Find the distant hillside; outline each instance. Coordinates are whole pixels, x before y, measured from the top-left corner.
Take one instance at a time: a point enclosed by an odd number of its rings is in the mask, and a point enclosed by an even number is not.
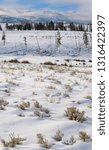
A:
[[[80,19],[79,14],[78,17],[76,13],[76,15],[72,13],[68,14],[70,13],[67,13],[65,14],[53,11],[45,10],[40,11],[32,12],[33,11],[20,12],[16,15],[14,15],[14,11],[12,14],[12,12],[10,13],[5,12],[1,13],[3,15],[0,15],[0,23],[25,23],[34,22],[32,23],[40,22],[44,22],[51,21],[51,20],[55,22],[62,22],[67,23],[71,22],[80,23],[89,23],[91,22],[90,18],[89,20]]]

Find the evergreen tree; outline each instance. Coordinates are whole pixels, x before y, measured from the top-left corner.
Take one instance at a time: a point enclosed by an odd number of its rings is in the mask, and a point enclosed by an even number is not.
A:
[[[89,24],[89,32],[92,32],[92,24]]]
[[[2,31],[2,28],[0,24],[0,31]]]
[[[75,31],[75,25],[72,21],[72,23],[70,23],[69,27],[71,31]]]
[[[83,40],[86,47],[87,49],[88,43],[88,36],[86,31],[84,31],[83,36]]]
[[[50,24],[48,25],[49,29],[50,30],[54,30],[54,22],[52,21],[48,23]]]
[[[6,35],[4,31],[3,32],[2,38],[3,42],[4,46],[6,43]]]
[[[61,35],[59,31],[59,28],[56,35],[56,47],[58,48],[61,44]]]
[[[58,29],[63,30],[64,30],[64,23],[63,22],[59,22],[58,25]]]
[[[10,29],[9,28],[8,24],[7,22],[5,26],[6,30]]]

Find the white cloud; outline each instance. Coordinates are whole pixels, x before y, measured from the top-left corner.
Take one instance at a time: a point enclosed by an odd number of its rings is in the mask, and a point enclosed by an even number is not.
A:
[[[74,4],[87,5],[89,4],[89,6],[92,2],[92,0],[42,0],[48,3],[50,3],[54,4],[52,3],[57,4]]]
[[[21,17],[27,17],[25,18],[32,17],[37,17],[41,16],[45,17],[43,16],[47,17],[52,16],[55,18],[56,18],[56,16],[64,17],[65,18],[73,21],[74,20],[88,21],[91,20],[91,14],[89,13],[81,12],[77,11],[73,11],[59,12],[48,9],[38,10],[37,11],[35,10],[33,11],[32,9],[31,11],[27,10],[23,10],[9,9],[0,8],[0,15],[4,15]]]
[[[70,10],[68,11],[72,11],[72,15],[71,16],[73,15],[80,16],[83,18],[84,17],[88,19],[88,18],[91,19],[92,15],[92,0],[42,0],[50,4],[60,5],[63,4],[77,4],[78,6],[79,7],[75,9],[77,9],[77,12],[74,13],[72,10]]]
[[[15,9],[20,10],[29,9],[33,6],[29,4],[30,5],[23,5],[19,3],[19,0],[3,0],[2,4],[0,4],[0,8],[11,9],[15,10],[13,9],[17,10]]]
[[[91,20],[92,16],[92,0],[41,0],[44,1],[49,4],[50,3],[57,5],[66,4],[77,4],[78,6],[78,8],[75,12],[72,8],[72,10],[69,10],[65,12],[60,10],[59,12],[59,10],[55,11],[49,9],[51,8],[48,8],[48,11],[51,11],[51,13],[59,13],[63,15],[63,16],[67,16],[69,18],[77,20]],[[25,17],[32,16],[36,16],[41,14],[39,13],[43,13],[44,16],[44,9],[40,10],[31,10],[32,6],[32,5],[33,4],[24,6],[19,4],[18,5],[18,0],[4,0],[4,2],[1,6],[0,4],[0,15],[5,15]],[[30,10],[32,11],[29,11]]]
[[[91,20],[92,18],[91,14],[89,13],[82,12],[76,11],[68,11],[67,13],[66,11],[66,16],[67,16],[72,19],[77,20]]]

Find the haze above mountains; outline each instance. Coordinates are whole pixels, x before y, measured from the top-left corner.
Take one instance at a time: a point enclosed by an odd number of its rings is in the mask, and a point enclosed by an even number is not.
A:
[[[55,22],[59,22],[61,21],[67,23],[71,22],[84,23],[89,23],[91,22],[91,18],[88,18],[88,14],[84,14],[84,15],[80,13],[75,11],[59,12],[52,10],[44,10],[46,9],[40,10],[18,10],[10,9],[0,8],[0,23],[19,23],[32,22],[36,23],[34,22],[44,22],[51,21],[51,20]]]

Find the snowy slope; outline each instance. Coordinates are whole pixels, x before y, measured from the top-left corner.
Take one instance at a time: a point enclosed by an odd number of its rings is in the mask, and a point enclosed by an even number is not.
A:
[[[9,134],[12,133],[23,138],[26,138],[22,145],[15,147],[22,149],[31,149],[31,150],[35,149],[40,150],[45,148],[41,148],[39,144],[37,144],[36,134],[41,133],[47,138],[49,142],[54,144],[51,149],[55,150],[60,149],[69,150],[73,148],[75,150],[82,150],[84,149],[91,150],[91,142],[82,142],[79,137],[79,132],[84,131],[91,136],[91,99],[87,98],[91,96],[91,63],[87,61],[85,65],[81,62],[71,59],[69,64],[73,67],[68,67],[69,63],[65,59],[59,58],[55,58],[35,57],[33,58],[21,57],[18,59],[21,63],[24,60],[29,60],[30,64],[19,64],[4,62],[2,57],[0,64],[0,81],[1,85],[0,92],[0,98],[9,102],[9,103],[5,108],[5,110],[0,110],[0,135],[2,139],[8,140]],[[86,121],[80,123],[76,121],[72,121],[68,119],[65,115],[65,111],[67,108],[72,106],[74,106],[85,112]],[[43,117],[34,116],[34,107],[33,105],[36,100],[44,107],[48,108],[50,112],[48,117],[45,116]],[[52,138],[55,134],[57,130],[61,130],[64,134],[63,140],[61,142],[57,142]],[[18,105],[23,101],[30,102],[30,107],[25,110],[18,109]],[[66,146],[68,145],[63,144],[64,141],[70,138],[70,136],[74,136],[76,143],[73,145]],[[49,61],[48,60],[58,65],[54,66],[47,66],[42,63]],[[8,61],[13,58],[5,57],[3,58]],[[68,64],[68,66],[61,65],[63,64]]]
[[[5,54],[18,55],[29,54],[36,55],[40,55],[61,56],[69,56],[86,55],[88,54],[91,58],[91,46],[92,48],[91,41],[91,33],[88,33],[88,47],[86,48],[84,44],[83,37],[83,32],[79,32],[75,31],[76,32],[70,31],[60,31],[61,40],[61,44],[57,49],[56,41],[56,37],[57,31],[12,31],[14,32],[9,31],[5,31],[6,37],[6,43],[4,47],[4,45],[2,40],[1,40],[0,45],[0,54]],[[24,37],[26,37],[26,39],[27,47],[25,47]],[[2,38],[2,32],[0,32],[0,39],[3,39]]]
[[[46,150],[43,145],[39,143],[37,138],[37,134],[42,134],[47,140],[51,150],[91,150],[92,144],[91,138],[92,136],[91,130],[92,124],[92,101],[91,92],[92,81],[91,70],[92,66],[91,57],[91,43],[89,43],[88,48],[85,48],[82,38],[83,33],[79,32],[61,32],[63,46],[61,45],[58,49],[54,48],[55,46],[55,32],[43,32],[39,31],[37,32],[34,31],[30,32],[6,32],[6,45],[4,46],[2,41],[0,41],[0,150]],[[85,119],[82,123],[75,120],[69,120],[66,114],[66,110],[70,107],[76,107],[80,112],[85,111],[84,117]],[[10,134],[14,134],[13,137],[19,137],[24,139],[21,145],[16,144],[12,149],[8,144],[8,149],[5,142],[10,142]],[[62,141],[57,141],[53,138],[58,129],[63,133]],[[81,140],[79,135],[81,131],[85,132],[89,137],[86,141]],[[24,56],[22,51],[26,49],[25,48],[23,38],[24,36],[27,37],[28,42],[27,49]],[[75,141],[73,145],[69,144],[70,145],[65,144],[68,139],[68,142],[71,136],[73,136]],[[40,51],[38,51],[38,44],[35,40],[36,35],[40,46]],[[29,105],[24,109],[21,107],[24,102]],[[79,38],[76,39],[77,43],[75,45],[75,36]],[[5,102],[4,106],[1,104]],[[37,106],[33,104],[36,102]],[[0,39],[2,35],[2,31],[0,37]],[[45,56],[49,54],[51,56]],[[43,52],[46,50],[46,53]],[[90,39],[90,33],[89,36]]]
[[[31,20],[29,19],[24,18],[20,17],[9,16],[5,15],[1,15],[0,18],[0,23],[24,23],[31,22]]]
[[[39,21],[44,22],[51,21],[51,20],[55,22],[59,22],[60,21],[65,22],[69,23],[67,22],[87,23],[91,23],[91,16],[89,19],[89,17],[87,18],[88,15],[84,16],[84,14],[82,17],[81,13],[76,12],[72,11],[69,11],[65,13],[52,10],[45,10],[47,9],[41,10],[37,10],[33,11],[27,10],[23,11],[10,9],[0,8],[0,23],[17,23],[22,22],[20,23],[25,22],[37,22]]]

